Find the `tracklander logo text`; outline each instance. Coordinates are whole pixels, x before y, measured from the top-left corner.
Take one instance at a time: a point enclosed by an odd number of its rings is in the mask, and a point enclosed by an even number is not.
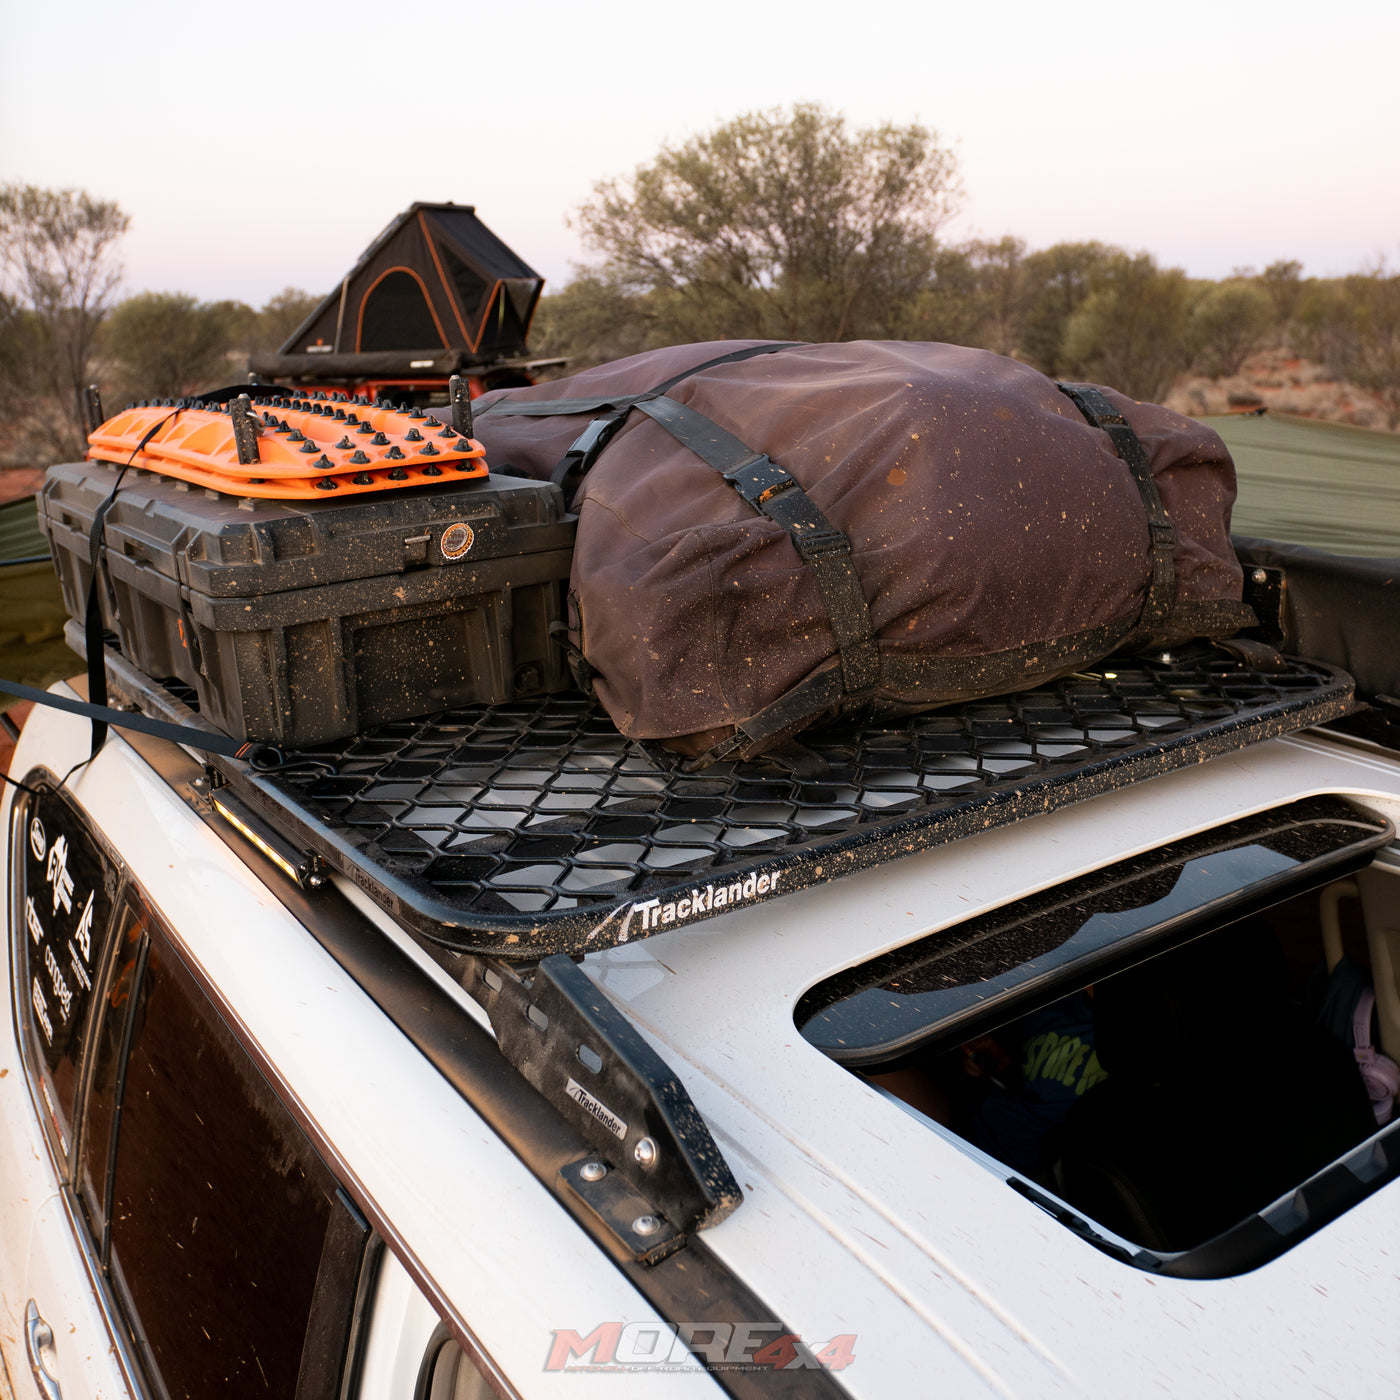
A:
[[[658,898],[632,904],[626,916],[629,923],[633,914],[640,914],[642,930],[655,930],[663,925],[675,923],[697,915],[713,912],[740,902],[776,891],[783,871],[776,871],[769,874],[754,874],[726,885],[707,884],[703,890],[693,888],[688,897],[663,904]]]

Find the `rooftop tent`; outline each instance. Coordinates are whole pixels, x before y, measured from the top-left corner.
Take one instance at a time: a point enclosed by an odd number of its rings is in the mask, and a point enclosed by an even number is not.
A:
[[[43,688],[82,669],[80,660],[65,644],[64,627],[68,614],[50,556],[50,542],[36,524],[36,497],[29,495],[0,506],[0,678]],[[14,696],[0,696],[0,712],[20,703]],[[6,478],[25,477],[26,472],[6,472]],[[0,485],[0,491],[14,484],[8,480]]]
[[[478,219],[471,205],[416,203],[393,221],[374,241],[346,277],[274,355],[254,356],[250,366],[257,373],[275,376],[309,376],[350,373],[404,374],[413,371],[444,374],[525,354],[527,333],[544,281]]]

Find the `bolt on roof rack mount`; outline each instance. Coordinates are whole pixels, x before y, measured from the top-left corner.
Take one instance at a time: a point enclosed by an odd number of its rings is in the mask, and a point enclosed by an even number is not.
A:
[[[547,957],[529,973],[498,960],[467,955],[458,972],[467,991],[487,1011],[504,1057],[597,1149],[595,1153],[562,1169],[565,1182],[637,1258],[654,1261],[680,1245],[687,1233],[719,1223],[741,1203],[742,1193],[705,1123],[677,1076],[584,972],[563,954]]]

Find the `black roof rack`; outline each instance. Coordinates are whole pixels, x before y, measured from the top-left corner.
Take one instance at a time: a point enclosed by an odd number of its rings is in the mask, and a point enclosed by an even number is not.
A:
[[[892,723],[829,729],[806,737],[797,763],[727,763],[690,773],[677,755],[622,737],[598,704],[578,694],[455,710],[372,729],[335,745],[302,751],[280,772],[260,772],[236,760],[214,760],[233,792],[282,835],[303,871],[332,868],[351,878],[404,926],[448,948],[534,962],[554,953],[583,954],[756,903],[1026,816],[1035,815],[1346,713],[1352,706],[1351,677],[1329,666],[1289,658],[1283,671],[1265,673],[1205,645],[1190,655],[1119,659],[1035,690],[931,711]],[[149,713],[183,723],[200,722],[174,689],[156,684],[109,650],[112,681]]]

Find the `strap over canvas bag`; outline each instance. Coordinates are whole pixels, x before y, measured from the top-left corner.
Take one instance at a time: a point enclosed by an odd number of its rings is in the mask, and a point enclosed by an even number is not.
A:
[[[650,351],[552,383],[478,399],[475,432],[491,463],[558,480],[574,496],[580,519],[571,582],[574,655],[621,730],[704,758],[753,757],[809,724],[843,714],[891,715],[1024,688],[1080,668],[1120,648],[1231,635],[1255,619],[1240,602],[1242,574],[1228,539],[1234,468],[1220,437],[1199,422],[1093,385],[1059,385],[1024,364],[987,352],[942,344],[720,342]]]

